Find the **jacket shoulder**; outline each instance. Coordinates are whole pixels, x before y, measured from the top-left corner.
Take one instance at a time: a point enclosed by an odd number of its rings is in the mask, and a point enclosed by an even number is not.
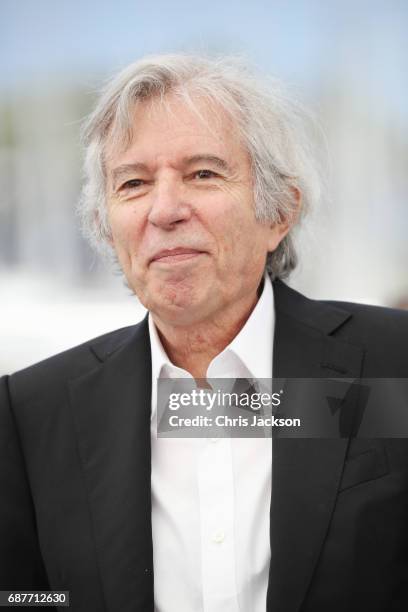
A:
[[[325,301],[325,303],[348,311],[352,316],[351,322],[354,329],[354,333],[359,333],[368,340],[376,335],[378,339],[392,338],[393,340],[402,339],[408,340],[408,311],[384,307],[356,303],[336,301]]]
[[[62,388],[68,380],[78,377],[95,368],[109,356],[117,350],[133,336],[144,322],[115,330],[94,338],[34,364],[12,374],[9,378],[10,393],[16,403],[23,402],[27,400],[34,400],[39,394],[44,398],[44,394],[55,395],[55,392]]]
[[[275,308],[278,314],[277,325],[282,318],[282,313],[286,317],[311,328],[317,333],[361,348],[364,355],[364,375],[375,377],[408,377],[408,312],[395,309],[341,301],[310,299],[287,285],[281,281],[274,281]]]
[[[373,340],[376,333],[376,339],[391,338],[395,340],[403,339],[407,342],[408,324],[408,311],[384,307],[334,300],[321,300],[309,298],[281,281],[274,282],[276,308],[327,334],[350,334],[361,340]]]

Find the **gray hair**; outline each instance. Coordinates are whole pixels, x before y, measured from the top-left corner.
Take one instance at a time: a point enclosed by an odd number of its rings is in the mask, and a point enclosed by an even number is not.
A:
[[[206,99],[222,108],[232,119],[250,156],[252,169],[256,219],[261,222],[277,222],[296,219],[296,226],[320,197],[319,173],[311,151],[310,140],[305,131],[305,114],[301,106],[289,98],[279,81],[254,76],[240,59],[232,57],[210,58],[180,54],[147,57],[130,65],[109,81],[101,94],[95,109],[88,118],[83,129],[83,140],[85,148],[84,172],[85,180],[78,208],[84,234],[98,251],[115,256],[108,240],[110,236],[105,189],[105,155],[107,143],[115,142],[125,148],[130,143],[132,134],[132,111],[138,102],[155,98],[166,104],[166,93],[175,94],[197,111],[193,99]],[[268,254],[266,267],[272,278],[285,278],[295,267],[298,261],[292,228],[274,252]],[[298,214],[297,191],[301,196],[301,209]]]

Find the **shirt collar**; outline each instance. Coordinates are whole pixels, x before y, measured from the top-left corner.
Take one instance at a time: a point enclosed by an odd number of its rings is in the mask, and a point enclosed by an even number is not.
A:
[[[149,313],[148,318],[149,333],[151,348],[152,370],[152,381],[155,383],[159,377],[179,377],[184,378],[192,376],[183,369],[176,366],[169,359],[165,351],[159,336],[158,331],[154,323],[151,313]]]

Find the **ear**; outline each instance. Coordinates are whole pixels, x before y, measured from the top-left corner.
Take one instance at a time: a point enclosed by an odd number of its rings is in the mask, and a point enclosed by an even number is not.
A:
[[[283,219],[277,223],[271,224],[268,243],[268,252],[274,252],[280,243],[296,223],[301,209],[301,193],[298,188],[292,186],[291,188],[296,206],[290,216]]]

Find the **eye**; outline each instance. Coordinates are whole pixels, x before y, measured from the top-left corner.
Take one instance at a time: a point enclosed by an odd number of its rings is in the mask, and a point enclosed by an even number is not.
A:
[[[141,179],[132,179],[125,182],[125,183],[121,185],[120,190],[132,189],[137,188],[143,185],[144,181]]]
[[[194,173],[193,177],[200,179],[207,179],[217,177],[218,175],[214,172],[210,170],[206,169],[201,169]]]

